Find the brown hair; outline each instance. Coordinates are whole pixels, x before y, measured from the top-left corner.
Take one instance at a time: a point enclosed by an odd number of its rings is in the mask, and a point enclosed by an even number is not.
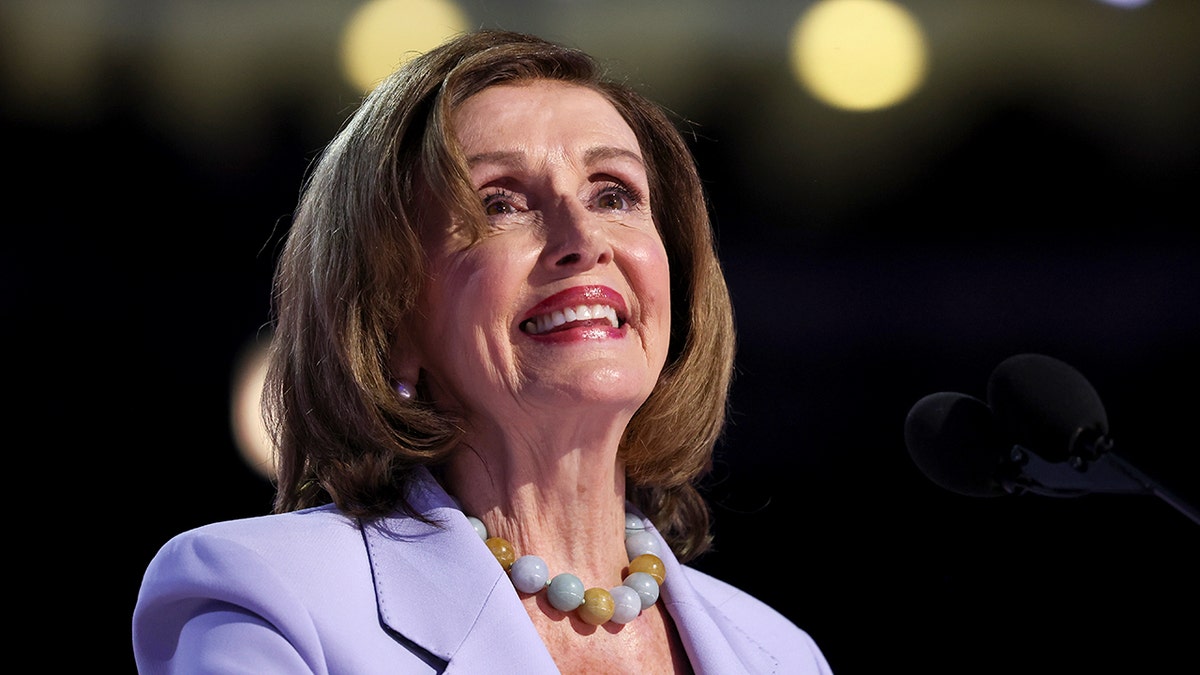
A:
[[[424,255],[419,243],[419,194],[438,194],[442,206],[481,226],[479,203],[448,120],[457,104],[494,84],[540,78],[564,81],[591,88],[606,96],[634,131],[647,164],[652,212],[666,246],[672,278],[672,334],[666,365],[653,392],[629,423],[620,448],[627,470],[628,497],[654,521],[681,560],[690,560],[710,547],[709,512],[696,484],[710,470],[713,449],[724,425],[734,350],[732,309],[715,248],[702,185],[686,142],[664,110],[625,85],[607,77],[593,58],[578,50],[519,33],[485,30],[463,34],[406,63],[373,90],[326,148],[307,180],[274,277],[274,334],[263,407],[277,451],[276,513],[332,502],[349,515],[370,519],[399,510],[415,515],[406,499],[407,478],[417,466],[438,466],[455,448],[460,428],[458,420],[424,403],[397,398],[388,374],[389,351],[404,317],[413,310],[424,276]]]

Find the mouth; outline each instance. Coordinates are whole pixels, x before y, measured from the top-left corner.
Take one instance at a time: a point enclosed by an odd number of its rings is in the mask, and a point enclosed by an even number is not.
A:
[[[525,333],[536,335],[578,327],[590,327],[597,326],[619,328],[622,324],[614,308],[610,306],[596,304],[569,307],[536,316],[521,323],[521,328]]]
[[[624,299],[612,289],[600,285],[567,289],[544,300],[531,310],[519,324],[521,331],[530,335],[545,335],[579,328],[620,329],[626,322]]]

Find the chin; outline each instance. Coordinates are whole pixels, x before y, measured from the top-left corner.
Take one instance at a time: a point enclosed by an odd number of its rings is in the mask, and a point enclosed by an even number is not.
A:
[[[591,370],[558,387],[559,394],[566,394],[580,402],[592,405],[601,405],[610,404],[622,409],[635,410],[642,405],[651,393],[657,379],[646,372],[634,373],[615,368],[603,368]]]

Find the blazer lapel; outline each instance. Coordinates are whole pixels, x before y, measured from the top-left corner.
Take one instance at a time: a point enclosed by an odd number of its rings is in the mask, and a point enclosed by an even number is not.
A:
[[[409,496],[414,507],[433,521],[433,525],[408,517],[387,518],[363,526],[363,535],[371,565],[381,621],[394,633],[446,665],[446,672],[485,672],[559,673],[509,579],[466,518],[432,476],[422,469]]]
[[[699,675],[707,673],[722,675],[774,673],[778,671],[778,661],[692,586],[684,568],[672,554],[661,555],[665,568],[666,578],[661,590],[661,598],[676,627],[694,670]],[[659,538],[661,551],[671,550],[648,518],[643,518],[644,526]]]

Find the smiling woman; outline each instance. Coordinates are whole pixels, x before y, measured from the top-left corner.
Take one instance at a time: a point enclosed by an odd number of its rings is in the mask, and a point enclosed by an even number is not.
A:
[[[421,382],[436,408],[473,411],[472,428],[486,428],[493,439],[473,446],[497,446],[499,438],[543,427],[542,414],[554,420],[555,438],[539,438],[538,454],[546,457],[598,444],[616,447],[629,420],[653,390],[666,359],[670,330],[670,292],[666,251],[652,217],[647,176],[634,132],[600,93],[583,86],[547,80],[489,87],[463,102],[451,119],[488,224],[482,238],[463,231],[450,216],[422,223],[429,278],[417,308],[422,320],[411,333],[418,344],[393,348],[392,373],[404,382]],[[610,461],[596,482],[616,485]],[[519,486],[534,476],[513,475]],[[400,331],[399,340],[410,340],[410,331]]]
[[[765,603],[688,565],[710,547],[709,510],[695,485],[707,473],[724,418],[733,357],[732,314],[694,161],[669,116],[629,87],[609,81],[589,55],[527,35],[483,30],[463,35],[407,63],[372,92],[329,146],[310,176],[276,272],[274,334],[263,398],[277,457],[278,490],[273,515],[206,525],[167,541],[146,570],[133,619],[134,652],[141,672],[468,672],[829,673],[829,664],[807,633]]]

